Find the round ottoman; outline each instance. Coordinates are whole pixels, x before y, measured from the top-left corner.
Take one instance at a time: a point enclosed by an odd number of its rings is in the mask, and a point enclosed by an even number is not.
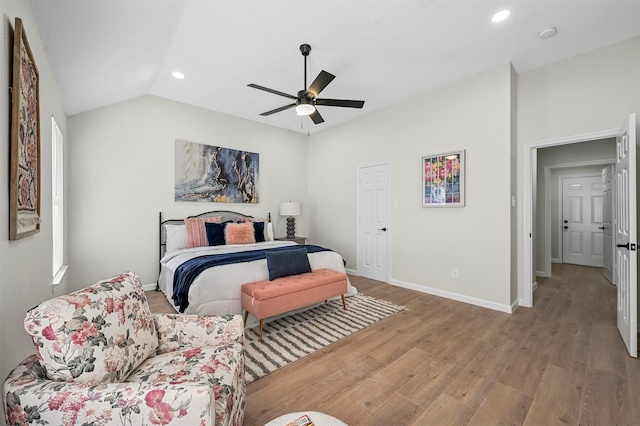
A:
[[[315,426],[348,426],[347,424],[331,416],[319,412],[309,411],[304,412],[299,412],[286,414],[270,421],[264,426],[284,426],[305,414],[308,416]]]

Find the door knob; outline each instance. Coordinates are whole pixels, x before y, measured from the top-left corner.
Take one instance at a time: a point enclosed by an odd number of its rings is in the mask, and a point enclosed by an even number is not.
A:
[[[620,248],[624,248],[628,250],[629,250],[629,243],[625,243],[627,244],[616,244],[616,247]]]
[[[379,230],[385,232],[386,232],[387,228],[385,227],[382,228],[377,230]]]
[[[562,222],[567,223],[568,223],[568,220],[565,220]]]
[[[607,228],[604,226],[600,227],[597,229],[602,229],[603,230]]]
[[[565,225],[563,228],[566,229],[570,228],[569,227]]]

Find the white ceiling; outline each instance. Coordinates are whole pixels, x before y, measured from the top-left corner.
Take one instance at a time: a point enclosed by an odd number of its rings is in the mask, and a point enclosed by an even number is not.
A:
[[[198,0],[194,1],[148,0],[31,0],[43,43],[61,91],[66,113],[72,115],[147,94],[151,94],[220,112],[307,134],[319,131],[496,66],[511,62],[518,73],[626,39],[640,34],[640,0],[498,0],[395,0],[377,1],[355,0]],[[337,77],[322,93],[321,98],[366,100],[364,109],[318,107],[326,122],[315,126],[308,117],[298,117],[293,108],[267,117],[258,116],[262,112],[292,103],[289,99],[247,87],[250,82],[294,95],[304,86],[303,59],[298,46],[307,42],[312,48],[308,61],[308,85],[323,68]],[[502,9],[511,9],[510,19],[498,24],[491,23],[492,15]],[[557,27],[557,36],[544,40],[537,38],[538,31],[549,26]],[[170,75],[175,69],[183,72],[187,78],[178,81]]]

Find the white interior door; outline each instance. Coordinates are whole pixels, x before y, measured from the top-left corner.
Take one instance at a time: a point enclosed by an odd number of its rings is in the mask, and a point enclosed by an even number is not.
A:
[[[613,269],[614,271],[614,241],[612,232],[613,228],[613,208],[614,204],[613,178],[615,171],[614,165],[610,165],[602,170],[603,204],[603,222],[602,226],[603,238],[603,274],[606,279],[615,285]]]
[[[616,249],[615,277],[617,288],[617,323],[618,329],[631,356],[637,358],[637,253],[636,249],[637,239],[636,172],[636,153],[635,114],[630,114],[628,120],[623,124],[617,137],[617,154],[615,170],[616,178],[616,231],[615,235]]]
[[[379,281],[388,282],[388,164],[373,165],[359,168],[358,201],[358,242],[357,249],[358,275]]]
[[[603,222],[603,201],[602,180],[601,176],[565,178],[563,184],[563,263],[599,267],[603,267],[603,236],[601,227]]]

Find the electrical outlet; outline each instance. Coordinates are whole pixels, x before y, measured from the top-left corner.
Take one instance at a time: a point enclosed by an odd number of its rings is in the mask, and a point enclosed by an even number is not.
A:
[[[451,275],[453,279],[458,279],[458,270],[456,269],[452,269],[452,271]]]

